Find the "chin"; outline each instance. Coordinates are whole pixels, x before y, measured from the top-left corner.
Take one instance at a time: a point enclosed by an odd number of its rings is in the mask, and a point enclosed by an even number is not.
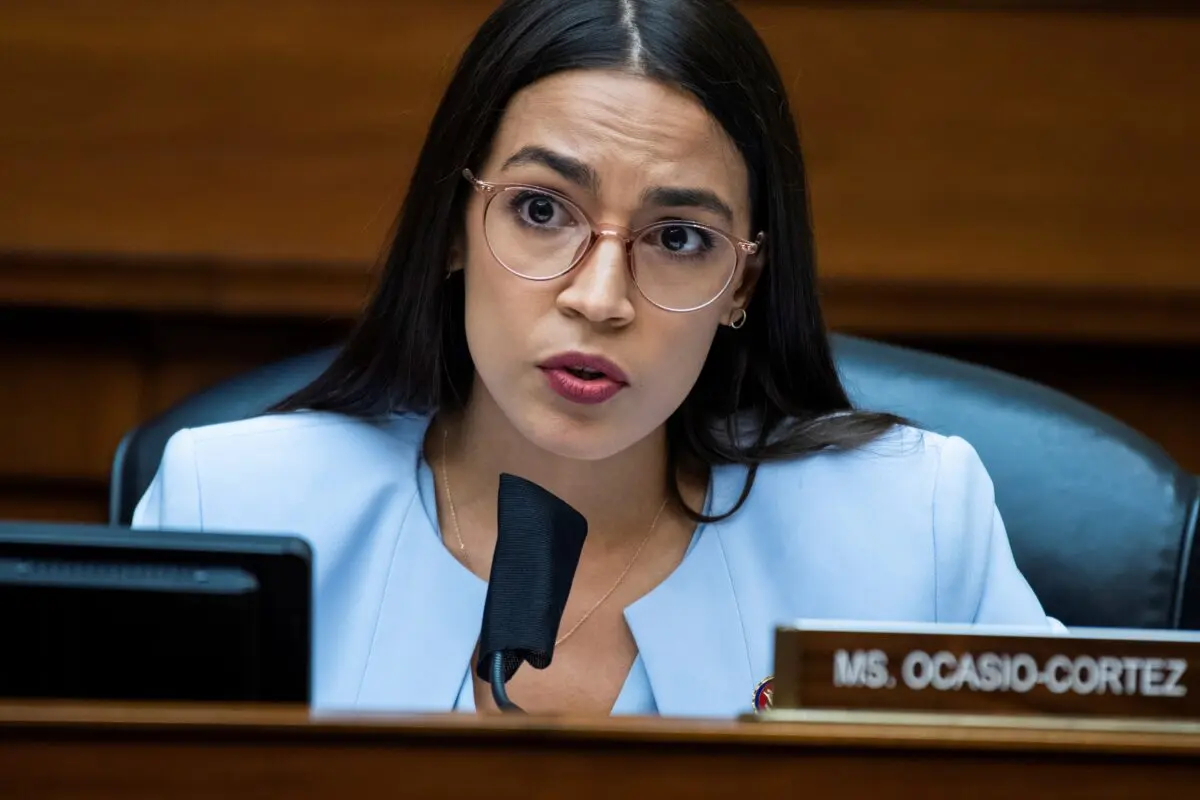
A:
[[[655,429],[655,425],[645,426],[645,412],[633,398],[617,397],[601,405],[575,406],[553,397],[540,385],[529,391],[503,392],[495,395],[487,389],[486,382],[478,381],[476,386],[487,394],[477,398],[491,405],[515,432],[539,449],[559,457],[582,461],[601,461],[617,455],[633,446]]]
[[[526,420],[526,424],[519,426],[526,438],[538,447],[559,457],[583,461],[600,461],[616,455],[631,446],[638,439],[625,426],[615,425],[611,421],[598,419],[582,419],[550,411],[544,411],[532,419]]]

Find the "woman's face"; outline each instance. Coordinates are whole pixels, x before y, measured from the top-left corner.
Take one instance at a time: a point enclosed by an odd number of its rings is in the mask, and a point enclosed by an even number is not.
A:
[[[719,324],[728,324],[747,303],[757,269],[753,260],[742,257],[728,287],[709,305],[684,313],[663,310],[645,298],[632,278],[625,245],[617,238],[601,237],[579,265],[560,277],[537,282],[512,273],[492,253],[501,250],[508,267],[526,273],[552,274],[570,263],[569,251],[585,237],[589,222],[551,196],[526,191],[505,193],[494,199],[485,230],[485,195],[474,191],[467,209],[464,244],[453,266],[465,270],[465,321],[467,338],[477,372],[472,402],[492,404],[528,441],[561,456],[595,461],[617,454],[655,432],[681,404],[699,376]],[[733,142],[692,96],[649,79],[614,72],[575,71],[546,78],[515,95],[501,122],[490,155],[476,177],[488,183],[533,185],[562,194],[598,225],[633,230],[661,221],[687,219],[751,240],[747,169]],[[705,254],[728,246],[687,227],[666,227],[641,240],[634,251],[640,273],[658,280],[658,292],[692,301]]]

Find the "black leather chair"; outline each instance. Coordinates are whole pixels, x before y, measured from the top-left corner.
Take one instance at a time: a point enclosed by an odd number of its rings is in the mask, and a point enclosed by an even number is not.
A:
[[[836,358],[850,394],[861,407],[896,412],[933,431],[963,436],[975,446],[992,476],[1017,561],[1049,612],[1069,625],[1200,629],[1200,545],[1196,541],[1200,486],[1196,476],[1181,470],[1159,446],[1109,416],[1049,388],[993,370],[922,352],[844,336],[834,336]],[[335,350],[323,350],[261,368],[196,395],[129,433],[120,444],[113,463],[110,518],[113,524],[129,524],[135,504],[152,479],[167,439],[178,429],[253,416],[315,376],[331,359]]]

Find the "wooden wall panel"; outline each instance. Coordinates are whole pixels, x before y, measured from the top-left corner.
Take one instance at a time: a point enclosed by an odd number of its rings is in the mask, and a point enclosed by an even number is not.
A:
[[[0,104],[7,110],[0,157],[14,192],[0,199],[0,243],[12,250],[155,254],[215,255],[236,260],[294,259],[336,262],[371,260],[399,202],[416,150],[456,55],[492,4],[462,0],[434,5],[377,0],[162,3],[156,0],[66,1],[51,4],[36,2],[5,3],[0,13]]]
[[[1200,164],[1194,145],[1200,138],[1200,17],[1092,13],[921,11],[910,7],[856,8],[854,3],[806,10],[777,2],[748,9],[777,58],[796,105],[811,169],[818,239],[829,275],[888,283],[1072,288],[1137,293],[1200,292],[1200,194],[1187,188],[1200,185]]]
[[[1039,10],[1034,3],[816,3],[750,0],[741,4],[774,51],[799,113],[810,162],[821,263],[832,302],[874,333],[1200,342],[1200,200],[1194,188],[1200,184],[1200,15],[1095,11]],[[154,309],[157,303],[200,312],[352,314],[400,199],[430,114],[457,54],[493,3],[475,0],[430,5],[377,0],[162,3],[149,0],[10,2],[0,9],[0,176],[0,298],[28,304]],[[945,302],[961,313],[929,320]],[[896,295],[916,298],[911,307],[893,302]]]
[[[0,518],[101,520],[105,517],[110,466],[118,442],[127,431],[193,393],[253,367],[341,339],[347,329],[345,323],[197,318],[34,309],[0,314],[0,373],[5,376],[0,398]]]
[[[0,420],[0,434],[5,444],[0,450],[0,474],[44,479],[85,480],[105,475],[115,445],[109,432],[131,428],[137,423],[141,407],[139,365],[124,352],[91,343],[85,339],[68,344],[5,346],[1,357],[7,378]]]
[[[103,523],[107,519],[108,499],[107,487],[102,483],[94,481],[76,482],[31,479],[27,480],[0,477],[0,520]]]

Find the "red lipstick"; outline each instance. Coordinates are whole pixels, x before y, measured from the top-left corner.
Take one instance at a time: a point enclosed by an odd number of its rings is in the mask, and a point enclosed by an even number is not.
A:
[[[603,357],[575,352],[568,352],[551,357],[538,365],[545,375],[550,388],[565,399],[579,404],[592,405],[606,402],[628,386],[628,380],[624,372],[612,362]]]

